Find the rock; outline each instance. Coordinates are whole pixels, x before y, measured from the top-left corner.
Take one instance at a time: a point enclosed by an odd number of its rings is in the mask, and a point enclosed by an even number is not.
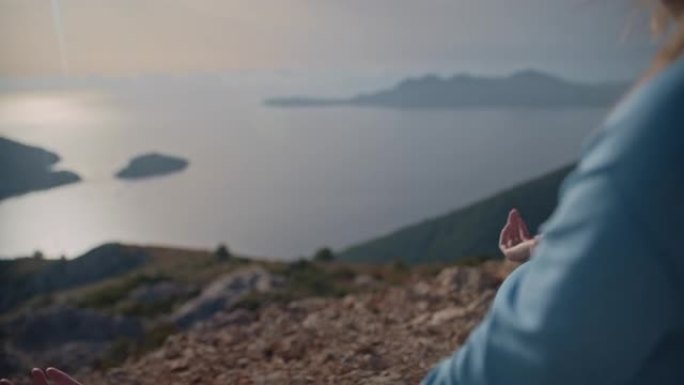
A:
[[[367,367],[371,370],[375,372],[379,372],[384,370],[388,368],[389,364],[380,356],[376,354],[371,354],[366,357],[367,365]]]
[[[454,267],[443,270],[437,277],[436,280],[439,287],[443,294],[450,293],[469,293],[476,294],[485,289],[489,289],[497,287],[500,282],[494,277],[488,274],[479,268],[473,267]]]
[[[120,369],[126,376],[95,372],[89,372],[77,377],[84,383],[118,384],[120,378],[136,378],[140,385],[204,383],[215,384],[418,384],[433,365],[456,350],[484,315],[492,299],[497,282],[488,271],[459,267],[446,269],[431,281],[417,276],[404,286],[379,286],[365,292],[360,291],[342,298],[309,298],[285,304],[270,304],[253,311],[224,309],[241,294],[257,289],[261,285],[273,287],[274,281],[268,279],[267,272],[251,269],[228,274],[211,283],[193,303],[192,311],[202,312],[203,301],[219,301],[223,309],[212,314],[212,319],[169,338],[159,350],[127,362]]]
[[[451,308],[444,309],[435,313],[429,318],[428,325],[433,326],[437,326],[449,322],[451,322],[458,318],[464,317],[468,313],[467,309],[460,307],[449,307]]]
[[[116,368],[109,371],[107,375],[112,381],[114,383],[118,385],[139,385],[140,383],[138,379],[131,377],[129,372]]]
[[[427,283],[422,281],[417,283],[413,286],[413,292],[416,296],[421,297],[426,297],[431,295],[432,289],[432,287]]]
[[[189,301],[173,314],[171,318],[180,328],[187,329],[201,321],[207,320],[217,313],[228,309],[250,292],[269,290],[278,285],[278,280],[266,271],[260,268],[248,268],[222,276],[211,283],[203,290],[199,296]]]
[[[210,328],[218,329],[233,325],[247,325],[254,321],[256,317],[254,313],[248,310],[244,309],[238,309],[228,313],[224,312],[220,312],[213,317],[207,325]]]
[[[377,284],[377,280],[372,277],[372,276],[364,274],[360,275],[359,275],[354,278],[354,284],[355,286],[364,287],[371,287]]]
[[[191,290],[174,282],[166,281],[141,286],[132,291],[128,296],[128,300],[144,304],[152,304],[170,300],[187,295]]]

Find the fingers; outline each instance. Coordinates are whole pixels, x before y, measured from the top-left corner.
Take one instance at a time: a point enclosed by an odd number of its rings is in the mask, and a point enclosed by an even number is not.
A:
[[[516,237],[518,238],[518,242],[525,241],[531,239],[530,233],[526,223],[517,209],[512,209],[509,215],[509,217],[512,223],[516,233]]]
[[[502,234],[500,238],[500,243],[499,245],[503,252],[506,249],[514,246],[520,242],[515,235],[514,230],[510,227],[502,231]]]
[[[526,223],[525,222],[522,218],[522,217],[518,215],[518,220],[517,218],[518,229],[519,235],[522,240],[527,240],[531,239],[530,233]]]
[[[505,225],[502,229],[500,233],[499,242],[499,247],[503,249],[505,247],[507,240],[507,234],[508,230],[507,229],[507,225]]]
[[[514,208],[509,211],[509,212],[507,220],[507,224],[513,224],[517,216],[518,217],[519,217],[519,213],[517,209],[515,208]]]
[[[508,260],[519,263],[527,261],[530,258],[533,247],[533,246],[531,241],[523,242],[512,247],[507,249],[504,254]]]
[[[55,368],[47,368],[46,373],[48,378],[58,385],[81,385],[80,383],[67,374]]]
[[[510,219],[511,217],[509,212],[509,215],[507,219],[507,221],[504,225],[500,233],[499,241],[499,245],[502,249],[503,251],[503,247],[505,247],[507,239],[508,231],[509,226],[510,228]]]
[[[514,229],[513,225],[510,220],[510,214],[509,219],[502,229],[500,234],[499,241],[499,245],[502,250],[513,245],[514,239]]]
[[[55,383],[57,385],[81,385],[80,383],[71,377],[67,374],[55,368],[49,368],[45,371],[39,368],[35,368],[31,370],[31,376],[34,385],[48,385],[48,379]],[[13,385],[13,383],[6,379],[0,379],[0,385]]]
[[[499,247],[504,254],[506,254],[507,250],[520,244],[520,243],[529,241],[533,239],[526,224],[517,208],[512,208],[509,212],[506,223],[501,231],[499,239]]]
[[[31,372],[31,376],[33,380],[34,385],[48,385],[48,381],[46,376],[43,370],[38,368],[34,368]]]

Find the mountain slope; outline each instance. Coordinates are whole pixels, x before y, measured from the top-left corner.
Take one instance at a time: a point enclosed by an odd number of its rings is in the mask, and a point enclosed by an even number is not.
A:
[[[560,184],[573,167],[568,166],[451,213],[403,228],[388,235],[353,246],[340,254],[341,260],[360,262],[386,262],[400,260],[410,263],[419,263],[439,261],[453,261],[461,259],[484,256],[491,257],[499,255],[497,244],[500,230],[505,221],[508,211],[513,207],[519,208],[530,227],[530,231],[537,231],[538,227],[549,217],[557,203],[557,195]]]
[[[142,250],[117,244],[104,244],[73,260],[50,260],[35,258],[24,258],[12,260],[0,260],[0,314],[9,310],[35,296],[46,294],[81,286],[100,281],[126,273],[145,264],[148,259],[147,253]]]
[[[277,98],[266,100],[265,105],[277,107],[315,107],[340,105],[355,106],[403,108],[436,109],[491,107],[557,108],[572,107],[604,107],[616,102],[619,96],[626,91],[627,85],[616,83],[588,84],[570,81],[545,73],[533,70],[526,70],[502,77],[486,77],[466,75],[456,75],[444,78],[434,75],[428,75],[418,78],[410,78],[389,89],[355,96],[347,99],[325,99],[305,97],[293,97]]]
[[[407,277],[400,282],[370,286],[340,298],[328,297],[307,298],[286,303],[273,303],[253,309],[226,309],[198,328],[170,337],[156,350],[139,358],[129,357],[121,367],[111,371],[91,371],[74,374],[85,384],[147,385],[200,383],[205,384],[320,384],[351,385],[418,384],[434,364],[450,354],[461,345],[489,308],[496,289],[509,270],[502,263],[487,263],[477,267],[452,267],[424,276],[415,269],[405,269]],[[376,266],[387,271],[397,270],[391,266]]]

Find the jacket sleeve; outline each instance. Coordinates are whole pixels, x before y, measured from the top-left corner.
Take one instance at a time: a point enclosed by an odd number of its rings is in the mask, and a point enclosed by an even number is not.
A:
[[[674,323],[675,295],[673,273],[666,258],[645,229],[641,219],[610,178],[610,170],[598,168],[583,171],[580,167],[565,184],[558,207],[544,229],[544,236],[531,261],[517,269],[502,285],[488,315],[457,353],[434,368],[423,381],[422,385],[534,385],[538,384],[575,385],[614,384],[625,383],[636,376],[639,369]]]

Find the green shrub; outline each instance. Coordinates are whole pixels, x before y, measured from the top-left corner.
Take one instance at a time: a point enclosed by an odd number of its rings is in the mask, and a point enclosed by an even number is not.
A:
[[[309,259],[301,258],[294,262],[288,264],[284,272],[288,275],[293,274],[297,272],[310,270],[313,269],[318,269]]]
[[[486,261],[494,259],[489,257],[483,256],[475,256],[477,257],[473,257],[465,258],[461,259],[456,262],[455,265],[460,266],[473,267],[477,267],[481,265]]]
[[[127,316],[133,316],[150,318],[162,314],[166,314],[171,312],[182,299],[177,298],[170,298],[162,301],[147,303],[133,302],[127,301],[115,308],[115,313]]]
[[[220,244],[216,249],[214,252],[214,254],[219,261],[226,261],[230,260],[233,256],[228,247],[224,244]]]
[[[326,247],[320,249],[314,254],[313,259],[314,261],[321,262],[329,262],[335,260],[335,256],[331,249]]]
[[[409,267],[403,260],[399,259],[395,259],[395,260],[392,266],[395,271],[401,272],[405,272],[409,271]]]
[[[347,266],[340,266],[333,268],[330,272],[331,276],[336,280],[340,280],[349,281],[353,279],[357,276],[357,272],[353,269]]]
[[[119,366],[125,362],[129,357],[134,358],[140,357],[144,354],[160,347],[170,335],[177,334],[178,330],[174,324],[164,322],[156,324],[146,329],[141,339],[137,340],[126,338],[120,338],[113,342],[100,359],[93,365],[100,370],[105,370]]]
[[[77,304],[79,307],[99,309],[110,309],[114,307],[128,296],[131,291],[140,286],[146,284],[151,284],[166,280],[166,278],[160,275],[146,275],[135,275],[97,289],[84,295]]]

